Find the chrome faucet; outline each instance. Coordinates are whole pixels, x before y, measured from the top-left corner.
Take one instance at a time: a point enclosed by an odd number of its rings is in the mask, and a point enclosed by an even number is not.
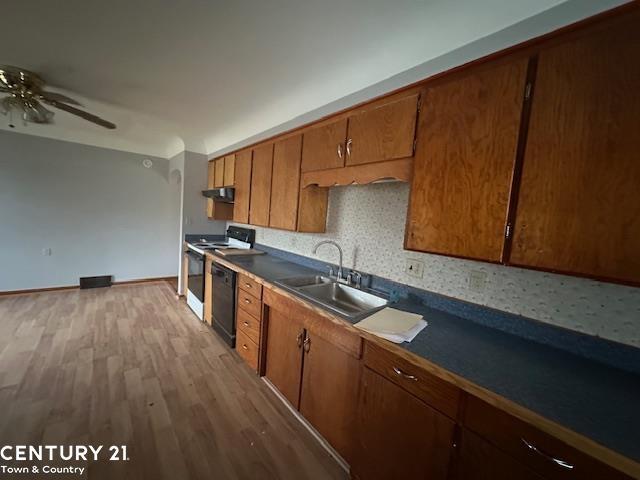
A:
[[[339,253],[339,265],[337,273],[337,277],[338,281],[343,281],[343,271],[342,267],[343,261],[343,252],[341,248],[335,241],[329,240],[323,240],[316,244],[313,249],[313,254],[317,254],[317,250],[321,245],[326,244],[331,245],[336,247]]]

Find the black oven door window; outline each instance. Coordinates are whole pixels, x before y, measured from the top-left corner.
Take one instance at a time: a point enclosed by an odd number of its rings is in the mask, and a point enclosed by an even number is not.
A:
[[[188,266],[188,290],[202,302],[204,302],[204,256],[198,254],[194,252],[188,252],[189,257]]]

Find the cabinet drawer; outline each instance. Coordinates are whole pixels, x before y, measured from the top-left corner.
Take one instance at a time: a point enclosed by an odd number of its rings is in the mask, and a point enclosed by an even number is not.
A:
[[[244,310],[257,319],[261,319],[261,310],[262,304],[261,300],[248,293],[242,289],[238,289],[237,301],[238,305],[238,310]]]
[[[465,410],[464,420],[465,426],[546,478],[553,479],[600,479],[615,480],[630,479],[626,475],[571,447],[560,440],[505,412],[475,397],[469,396]]]
[[[243,274],[239,274],[238,279],[238,286],[247,293],[249,293],[259,300],[262,298],[262,285],[254,280]]]
[[[251,340],[252,339],[240,330],[237,330],[236,335],[236,349],[238,353],[252,369],[257,371],[258,363],[258,355],[259,349],[257,344]]]
[[[365,365],[418,397],[428,404],[452,418],[456,418],[460,397],[460,392],[458,388],[385,349],[371,342],[366,342],[364,356]]]
[[[245,310],[241,308],[237,310],[237,319],[236,317],[237,330],[240,331],[247,336],[257,344],[259,343],[260,329],[260,321],[251,315]]]

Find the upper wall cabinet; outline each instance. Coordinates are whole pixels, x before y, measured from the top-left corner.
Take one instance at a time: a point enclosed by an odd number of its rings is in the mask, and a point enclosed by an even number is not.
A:
[[[311,186],[301,189],[300,183],[302,140],[302,134],[277,141],[274,146],[270,212],[269,227],[307,232],[324,232],[325,230],[328,194],[327,189]]]
[[[241,223],[249,223],[249,212],[251,192],[252,155],[251,149],[236,153],[234,163],[235,201],[233,211],[233,221]]]
[[[235,154],[224,156],[224,158],[223,186],[228,187],[234,186],[235,174]]]
[[[213,201],[211,198],[206,198],[206,204],[207,218],[214,220],[231,220],[233,213],[233,206],[229,204],[225,204]],[[216,168],[219,164],[218,162],[225,160],[223,159],[209,161],[208,166],[208,178],[207,185],[208,189],[216,188]]]
[[[512,175],[515,163],[528,60],[520,59],[486,66],[478,71],[434,84],[424,92],[417,135],[417,144],[405,243],[407,249],[499,262],[502,256]]]
[[[273,159],[273,153],[274,145],[270,143],[253,148],[253,156],[251,180],[251,187],[249,219],[249,224],[260,226],[269,226],[269,221],[271,190]]]
[[[302,144],[302,136],[298,135],[274,143],[273,169],[269,225],[270,227],[288,230],[295,230],[297,225],[301,154]]]
[[[523,166],[510,260],[511,264],[640,284],[640,158],[640,90],[640,15],[636,13],[613,22],[605,29],[596,29],[583,37],[540,51],[533,97],[529,130]]]
[[[224,170],[225,158],[223,157],[218,159],[214,160],[214,188],[224,187]]]
[[[413,155],[415,131],[419,96],[415,94],[383,105],[350,117],[348,123],[348,136],[345,147],[346,158],[345,165],[356,165],[410,157]]]
[[[345,149],[345,144],[347,133],[347,119],[341,119],[341,120],[308,130],[304,134],[304,144],[302,154],[302,172],[314,171],[334,168],[338,168],[344,166]]]

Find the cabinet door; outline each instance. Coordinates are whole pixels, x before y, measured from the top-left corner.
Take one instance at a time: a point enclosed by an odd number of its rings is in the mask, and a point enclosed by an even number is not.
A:
[[[296,230],[297,225],[301,154],[302,142],[302,134],[275,143],[273,158],[273,171],[269,226],[289,230]]]
[[[214,186],[216,188],[224,186],[224,158],[214,160],[214,165],[215,171]]]
[[[251,184],[251,195],[250,202],[249,223],[253,225],[264,226],[269,226],[269,218],[272,176],[273,150],[273,144],[267,144],[259,147],[253,150],[253,160]]]
[[[265,375],[290,403],[294,408],[298,409],[302,369],[302,344],[304,336],[304,328],[292,318],[276,309],[268,308],[267,321],[266,357],[265,366]]]
[[[302,172],[344,167],[345,149],[345,143],[347,132],[347,118],[323,126],[312,129],[304,133],[303,149],[302,154]]]
[[[215,187],[215,160],[210,160],[208,163],[208,180],[207,185],[208,189],[216,188]]]
[[[241,223],[249,223],[249,213],[251,186],[252,164],[252,153],[250,149],[236,154],[235,162],[235,196],[233,212],[233,221]]]
[[[303,373],[300,403],[300,412],[348,463],[352,461],[355,438],[355,418],[361,369],[359,359],[339,349],[326,340],[308,331],[303,346],[304,352]]]
[[[358,443],[351,468],[358,478],[370,480],[396,478],[440,480],[446,479],[451,455],[455,423],[401,388],[368,368],[364,367],[356,421],[356,431]]]
[[[637,155],[640,150],[640,90],[640,29],[638,25],[640,15],[636,13],[624,22],[617,22],[611,27],[542,51],[539,56],[514,232],[510,263],[518,265],[635,283],[640,283],[640,162]]]
[[[456,462],[454,479],[459,480],[543,480],[543,478],[496,448],[480,437],[464,429],[459,447],[460,451]]]
[[[510,63],[494,65],[486,69],[435,85],[424,92],[420,115],[405,246],[409,249],[498,262],[502,259],[508,204],[517,146],[527,67],[527,59],[521,59]]]
[[[224,159],[224,163],[223,186],[234,186],[235,161],[235,154],[230,155],[226,155]]]
[[[418,103],[418,94],[388,103],[368,111],[350,117],[348,123],[348,137],[346,147],[346,165],[355,165],[409,157],[413,156],[413,150]]]

